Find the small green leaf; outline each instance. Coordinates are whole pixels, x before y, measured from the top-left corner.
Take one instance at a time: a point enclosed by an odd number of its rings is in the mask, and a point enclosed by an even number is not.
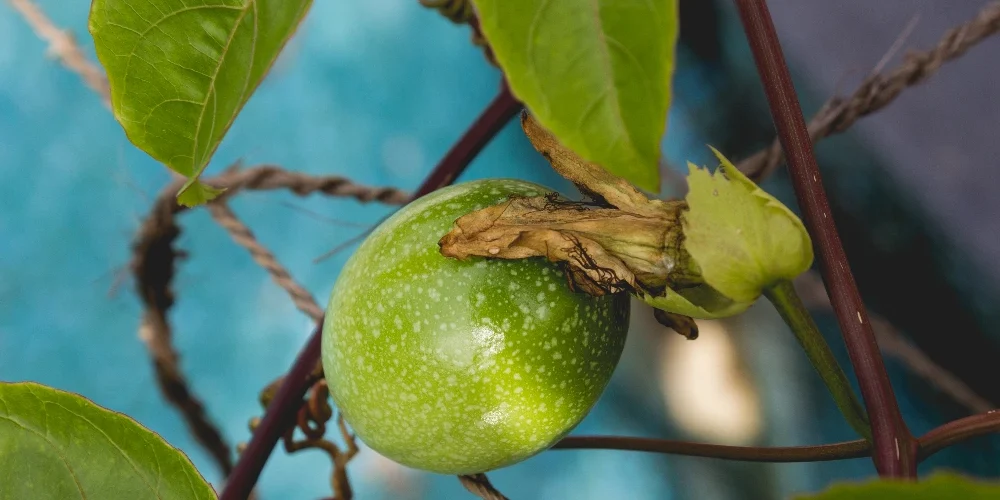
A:
[[[311,0],[206,0],[199,4],[190,4],[180,0],[93,0],[89,23],[98,57],[108,74],[113,112],[132,143],[168,167],[190,179],[178,196],[178,201],[188,206],[204,203],[222,192],[198,182],[198,178],[241,109],[263,79],[285,44],[294,33],[311,5]]]
[[[474,0],[482,28],[515,96],[521,100],[544,127],[550,130],[560,142],[586,160],[600,164],[609,171],[647,190],[659,191],[660,144],[665,130],[670,101],[678,27],[678,0]]]
[[[63,500],[77,498],[104,499],[216,499],[215,493],[184,454],[127,416],[101,408],[81,396],[31,383],[0,383],[0,499]]]
[[[652,307],[666,311],[698,319],[714,319],[732,317],[745,311],[755,301],[748,301],[738,302],[726,300],[712,300],[705,304],[695,303],[670,288],[665,288],[662,295],[656,296],[641,292],[637,293],[638,297]]]
[[[918,482],[909,482],[882,480],[853,484],[836,484],[820,494],[796,496],[797,500],[992,500],[1000,498],[1000,483],[977,482],[960,475],[948,472],[939,472]]]
[[[686,199],[690,210],[683,215],[685,241],[684,246],[699,266],[705,282],[720,293],[736,302],[752,302],[760,296],[763,288],[781,280],[791,280],[809,268],[813,259],[812,245],[807,231],[798,217],[779,201],[759,188],[720,153],[712,148],[722,165],[714,174],[689,163],[689,190]]]

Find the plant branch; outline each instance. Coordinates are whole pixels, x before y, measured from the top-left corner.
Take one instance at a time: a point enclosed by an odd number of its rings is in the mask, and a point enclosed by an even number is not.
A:
[[[937,452],[956,443],[975,437],[993,433],[1000,433],[1000,410],[992,410],[985,413],[964,418],[950,422],[930,431],[919,439],[918,454],[918,459],[922,461]]]
[[[764,0],[735,0],[768,100],[781,143],[787,155],[790,175],[805,223],[817,247],[821,271],[852,362],[859,380],[862,395],[868,411],[873,433],[875,466],[881,475],[892,477],[916,477],[915,443],[901,417],[889,379],[836,228],[830,216],[830,210],[813,151],[812,145],[772,20]]]
[[[825,445],[785,447],[749,447],[731,446],[646,438],[609,436],[571,436],[560,441],[551,449],[596,449],[636,451],[711,458],[727,460],[758,462],[806,462],[827,461],[858,458],[870,456],[870,443],[865,440],[859,440]]]
[[[292,424],[291,419],[303,403],[303,398],[309,386],[308,377],[320,361],[322,325],[320,321],[279,388],[246,449],[240,456],[230,480],[220,496],[220,500],[244,500],[255,484],[266,461],[283,432]],[[434,169],[413,196],[413,200],[450,184],[461,174],[478,153],[520,109],[520,105],[508,91],[506,85],[502,85],[498,95]]]
[[[294,423],[294,419],[299,409],[304,403],[303,398],[311,385],[310,375],[319,361],[321,335],[323,322],[321,318],[303,349],[298,356],[266,410],[249,443],[242,453],[220,496],[220,500],[245,500],[252,490],[266,462],[280,438]]]
[[[858,400],[845,373],[838,363],[825,339],[789,281],[783,281],[771,287],[764,289],[764,294],[777,310],[799,342],[812,364],[823,380],[844,417],[854,430],[867,440],[872,440],[871,428],[864,408]]]
[[[995,1],[985,6],[972,20],[947,31],[934,49],[922,52],[914,52],[908,55],[902,64],[890,72],[869,75],[851,96],[845,99],[837,97],[830,99],[810,120],[808,129],[811,140],[815,143],[822,138],[843,132],[861,118],[876,112],[890,104],[907,88],[922,83],[932,76],[947,62],[957,59],[975,45],[1000,32],[1000,2]],[[779,166],[784,157],[780,142],[776,137],[771,145],[739,163],[739,169],[755,180],[766,178]]]

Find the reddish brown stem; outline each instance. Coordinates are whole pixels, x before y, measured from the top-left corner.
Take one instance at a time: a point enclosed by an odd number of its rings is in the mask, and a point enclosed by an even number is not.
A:
[[[825,445],[786,447],[742,447],[645,438],[609,436],[571,436],[564,439],[556,444],[552,449],[596,449],[637,451],[753,462],[804,462],[827,461],[857,458],[870,456],[871,451],[870,444],[864,440],[859,440]]]
[[[220,500],[245,500],[252,490],[266,462],[278,441],[287,429],[294,425],[294,419],[303,402],[303,398],[310,385],[310,375],[319,359],[321,334],[323,322],[321,318],[305,347],[301,352],[265,411],[264,417],[256,428],[248,445],[241,455],[220,496]]]
[[[964,418],[950,422],[932,430],[923,436],[919,438],[918,457],[921,461],[943,449],[964,440],[992,433],[1000,433],[1000,410],[991,410],[989,412]]]
[[[448,151],[446,155],[413,195],[413,200],[440,188],[452,184],[485,146],[520,110],[522,106],[511,93],[505,81],[502,81],[500,90],[498,94],[457,143]]]
[[[243,500],[248,497],[273,449],[282,435],[294,422],[294,418],[309,387],[309,375],[320,361],[322,324],[321,320],[285,378],[255,431],[247,447],[241,455],[220,496],[220,500]],[[522,107],[511,94],[504,82],[498,95],[439,163],[414,195],[414,199],[452,183],[465,169],[482,149]]]
[[[814,239],[825,284],[860,385],[873,431],[874,450],[873,459],[880,475],[891,477],[916,477],[915,442],[903,421],[871,327],[852,274],[836,228],[834,224],[805,122],[772,20],[764,0],[735,0],[758,71],[766,92],[773,119],[783,148],[786,154],[791,180],[808,229]]]

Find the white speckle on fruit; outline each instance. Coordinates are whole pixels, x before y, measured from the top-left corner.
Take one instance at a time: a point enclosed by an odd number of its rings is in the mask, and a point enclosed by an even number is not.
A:
[[[547,315],[548,311],[548,307],[547,307],[543,305],[543,306],[538,307],[535,312],[537,317],[540,319],[545,319]]]
[[[488,327],[480,327],[473,330],[473,337],[478,345],[481,356],[491,356],[499,352],[503,349],[504,343],[504,333]]]
[[[497,425],[506,420],[508,415],[507,404],[503,403],[498,407],[486,413],[482,417],[482,422],[489,425],[493,426]]]

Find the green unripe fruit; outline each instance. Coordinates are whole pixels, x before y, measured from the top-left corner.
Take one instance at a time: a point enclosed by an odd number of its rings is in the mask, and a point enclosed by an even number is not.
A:
[[[629,317],[628,294],[595,297],[571,291],[561,270],[543,259],[458,261],[440,255],[438,241],[461,215],[504,201],[509,195],[540,196],[552,190],[530,183],[514,180],[482,180],[444,188],[409,204],[379,226],[347,262],[332,292],[323,329],[322,359],[332,398],[362,442],[388,458],[411,467],[445,474],[471,474],[515,464],[548,448],[578,424],[595,404],[611,377],[624,347]]]

